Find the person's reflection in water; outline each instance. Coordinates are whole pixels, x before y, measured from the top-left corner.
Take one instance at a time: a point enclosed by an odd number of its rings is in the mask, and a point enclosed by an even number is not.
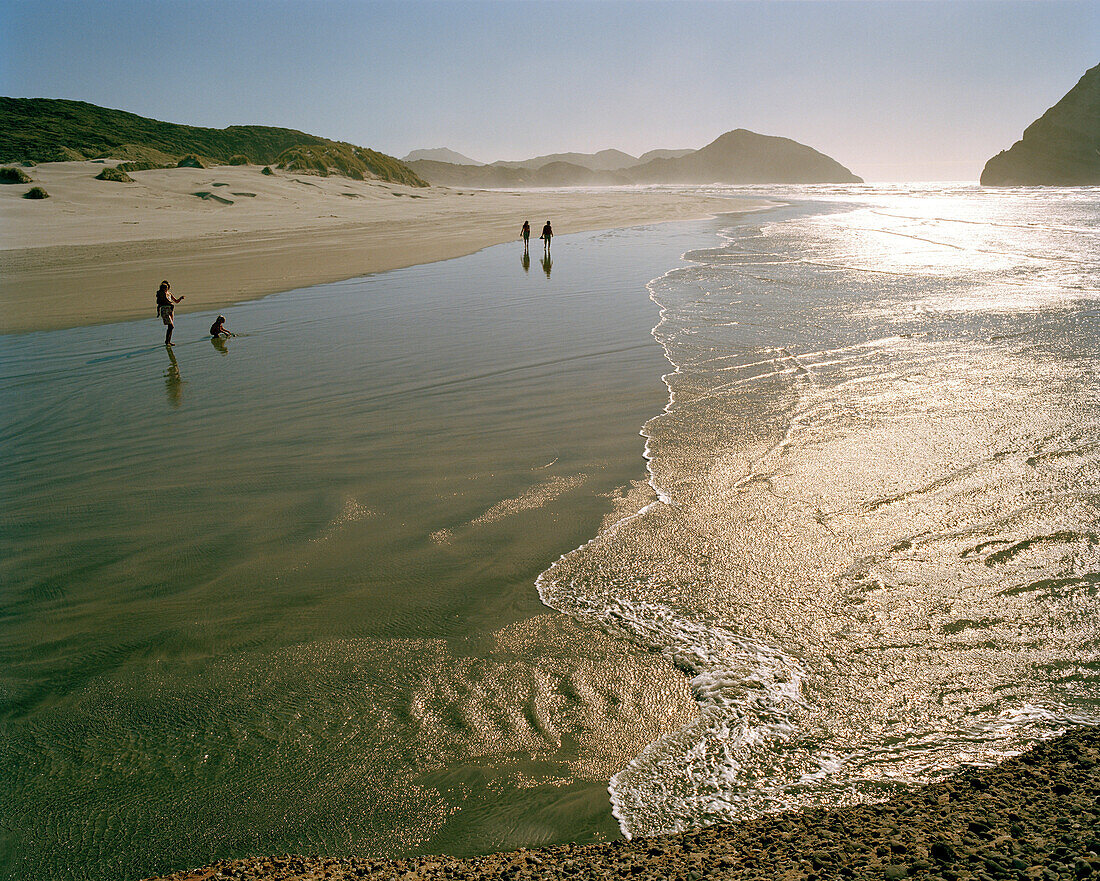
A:
[[[521,264],[525,272],[529,272],[531,263],[529,252],[525,250],[522,256],[521,260]]]
[[[549,279],[551,275],[552,265],[552,259],[549,253],[547,251],[541,259],[541,266],[547,278]]]
[[[165,388],[169,404],[173,407],[178,408],[182,401],[182,380],[177,359],[172,349],[168,348],[167,351],[170,363],[165,373]]]
[[[225,338],[218,336],[211,338],[211,343],[213,347],[223,355],[228,355],[228,351]]]

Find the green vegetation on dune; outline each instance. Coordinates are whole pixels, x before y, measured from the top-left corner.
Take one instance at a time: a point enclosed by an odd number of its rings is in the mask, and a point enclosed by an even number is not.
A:
[[[259,165],[282,163],[286,151],[301,150],[324,170],[315,173],[339,173],[380,179],[416,186],[428,185],[398,159],[361,147],[334,142],[296,130],[265,126],[232,126],[222,129],[204,128],[160,121],[80,101],[1,97],[0,102],[0,158],[9,160],[66,161],[94,158],[125,159],[123,171],[175,166],[182,156],[194,155],[209,163],[221,164],[246,162]]]
[[[131,183],[135,181],[125,171],[121,171],[117,168],[113,167],[105,167],[94,179],[101,180],[127,183]]]
[[[124,144],[98,154],[95,158],[124,160],[118,167],[124,171],[135,171],[156,168],[170,167],[176,165],[177,157],[152,147],[133,144]]]
[[[105,108],[85,102],[67,100],[0,98],[0,156],[52,161],[58,150],[68,149],[89,157],[113,155],[114,149],[125,145],[151,148],[175,156],[195,153],[226,161],[235,154],[246,155],[257,161],[270,162],[286,149],[299,144],[320,144],[323,139],[295,130],[261,126],[233,126],[223,129],[203,128],[159,121],[123,111]]]
[[[278,157],[278,166],[286,170],[310,173],[325,176],[334,173],[361,180],[369,177],[419,187],[429,185],[401,161],[375,151],[340,142],[327,142],[320,145],[300,145],[287,150]]]
[[[33,179],[20,168],[11,167],[0,168],[0,184],[11,184],[28,183]]]

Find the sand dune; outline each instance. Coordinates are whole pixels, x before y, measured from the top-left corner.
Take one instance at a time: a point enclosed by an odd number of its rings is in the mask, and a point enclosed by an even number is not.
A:
[[[134,184],[94,180],[104,164],[95,162],[46,163],[27,170],[51,198],[34,202],[20,198],[30,185],[0,185],[0,332],[23,332],[147,317],[154,315],[153,294],[161,278],[171,279],[175,293],[187,295],[178,312],[213,309],[272,293],[470,253],[487,246],[516,239],[524,218],[537,228],[550,216],[558,234],[698,217],[762,206],[762,202],[723,199],[669,191],[617,190],[515,192],[436,188],[420,189],[387,183],[279,172],[265,176],[257,166],[159,169],[132,173]]]

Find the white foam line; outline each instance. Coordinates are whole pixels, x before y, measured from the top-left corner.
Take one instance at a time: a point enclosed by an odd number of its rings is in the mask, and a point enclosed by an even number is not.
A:
[[[647,425],[669,413],[675,398],[669,378],[681,372],[680,366],[674,362],[659,335],[660,328],[667,323],[667,308],[656,299],[654,285],[685,270],[683,266],[674,268],[647,283],[646,287],[650,299],[659,308],[659,320],[650,333],[662,348],[665,357],[674,368],[672,372],[662,376],[669,397],[660,414],[648,420],[638,433],[646,439],[643,448],[643,458],[646,464],[647,482],[656,495],[656,500],[644,506],[640,510],[619,519],[591,539],[574,549],[562,555],[536,579],[535,585],[542,602],[550,608],[558,610],[547,599],[548,585],[552,581],[550,577],[566,558],[588,547],[602,537],[615,534],[626,524],[639,518],[660,505],[672,505],[671,495],[657,485],[652,464],[654,456],[650,444],[652,437],[647,431]],[[686,260],[689,252],[685,252],[679,259]]]
[[[651,646],[673,662],[697,671],[691,681],[692,693],[701,706],[716,709],[723,704],[722,684],[731,680],[744,681],[748,679],[765,686],[763,694],[755,689],[749,701],[768,704],[766,716],[781,718],[781,708],[803,703],[801,693],[802,669],[795,659],[768,645],[676,618],[668,609],[650,609],[651,616],[666,626],[659,628],[635,614],[631,616],[632,631],[610,619],[600,623],[617,627],[635,639],[649,631]],[[568,557],[617,532],[630,523],[663,505],[674,505],[670,492],[659,486],[654,472],[651,425],[669,413],[677,401],[671,379],[683,372],[662,340],[661,330],[668,322],[668,307],[657,299],[656,288],[659,283],[685,271],[687,267],[675,267],[647,284],[650,299],[659,308],[659,321],[650,332],[674,370],[661,376],[668,391],[668,400],[660,413],[646,422],[638,433],[645,438],[643,453],[650,486],[657,498],[637,511],[620,518],[579,547],[561,556],[536,579],[535,585],[542,603],[559,611],[549,600],[554,574]],[[806,412],[795,415],[782,438],[764,454],[761,461],[782,450],[789,444],[798,422],[810,414]],[[631,831],[620,811],[620,800],[615,788],[619,773],[608,782],[613,811],[624,835],[630,837]],[[749,673],[724,669],[718,656],[730,654],[730,648],[738,660],[749,668]],[[623,770],[631,769],[662,742],[664,737],[650,745]],[[700,655],[698,650],[714,642],[722,644],[708,658]],[[744,485],[757,477],[755,465],[737,484]],[[609,606],[606,618],[623,620],[627,617]],[[685,251],[680,260],[689,260]],[[781,357],[786,350],[776,350]]]
[[[591,615],[593,622],[644,643],[684,669],[692,671],[691,688],[706,723],[725,727],[727,713],[740,712],[756,721],[743,734],[744,738],[789,737],[793,732],[789,711],[806,705],[802,695],[804,672],[797,660],[772,646],[677,617],[669,608],[646,605],[626,608],[609,605]],[[667,343],[674,335],[666,332],[670,308],[657,298],[659,284],[686,271],[690,267],[675,267],[647,284],[649,296],[659,310],[659,321],[650,332],[674,370],[662,375],[669,397],[661,412],[647,421],[638,432],[645,440],[643,451],[648,482],[656,500],[620,518],[574,550],[562,555],[538,577],[535,584],[543,604],[569,615],[550,601],[557,573],[566,559],[663,506],[675,505],[671,492],[659,485],[655,472],[654,427],[677,403],[673,379],[684,371],[673,358]],[[774,358],[724,369],[737,370],[785,360],[796,365],[767,374],[771,376],[801,373],[813,382],[812,367],[855,361],[857,351],[887,346],[904,338],[893,336],[794,356],[785,348],[774,349]],[[625,776],[644,767],[647,760],[667,741],[699,723],[693,723],[650,744],[608,782],[612,809],[623,834],[629,838],[632,832],[619,786]],[[795,409],[783,436],[758,458],[735,485],[738,489],[755,481],[763,474],[763,464],[784,451],[800,428],[826,405]],[[681,255],[681,261],[700,263],[687,255],[702,253],[698,249]],[[764,377],[735,380],[726,390]],[[832,360],[803,364],[800,359],[828,358]],[[760,687],[746,689],[737,686],[750,682]],[[718,233],[731,244],[734,236]],[[737,697],[730,703],[731,686]]]

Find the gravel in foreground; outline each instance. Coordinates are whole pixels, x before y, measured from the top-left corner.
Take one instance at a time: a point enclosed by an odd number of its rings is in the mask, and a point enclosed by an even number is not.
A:
[[[942,879],[946,881],[1100,879],[1100,727],[1075,730],[989,769],[972,769],[884,804],[779,814],[737,824],[715,826],[676,835],[579,847],[570,845],[461,859],[433,855],[400,860],[290,856],[222,861],[200,870],[175,873],[163,881],[193,881],[230,878],[244,881],[289,881],[293,879],[402,879],[408,881],[435,879],[668,879],[672,881],[700,881],[704,879],[765,879],[779,881],[827,879]]]

